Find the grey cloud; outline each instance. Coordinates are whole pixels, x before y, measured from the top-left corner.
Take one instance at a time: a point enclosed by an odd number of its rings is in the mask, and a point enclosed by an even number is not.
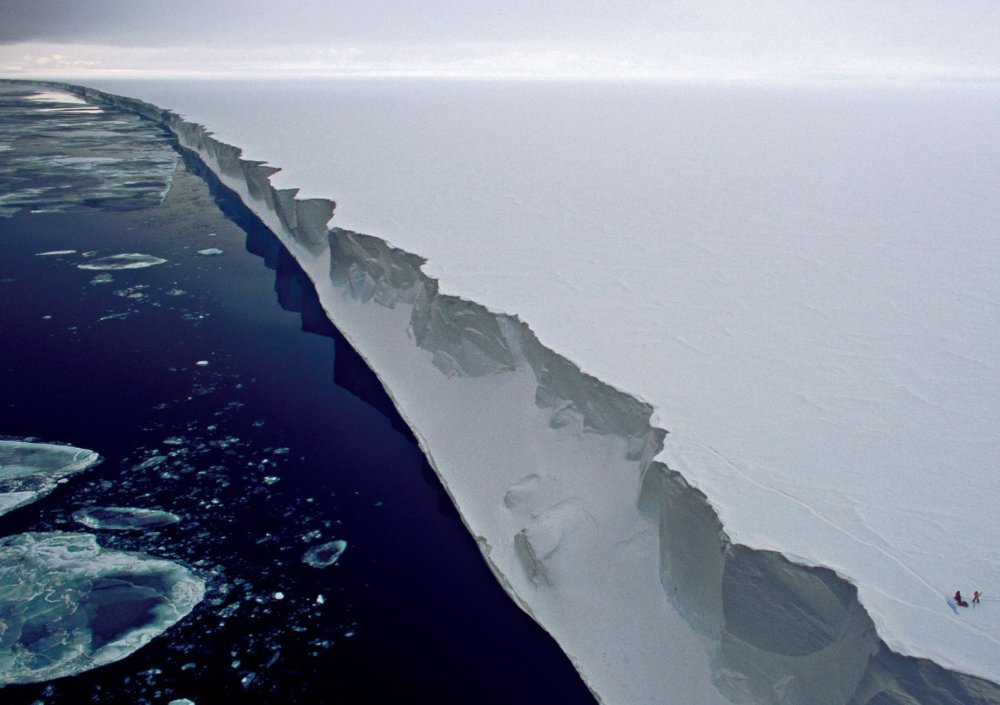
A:
[[[875,0],[620,0],[614,3],[595,0],[174,0],[155,2],[134,0],[3,0],[0,44],[33,42],[149,49],[199,48],[207,52],[238,51],[260,63],[278,51],[300,58],[307,52],[357,51],[367,56],[396,57],[402,63],[444,55],[458,62],[506,52],[539,55],[549,50],[667,73],[673,68],[715,66],[727,71],[746,66],[765,74],[794,72],[804,67],[815,73],[834,73],[842,67],[865,67],[865,71],[889,73],[914,67],[927,73],[1000,75],[1000,2],[996,0]]]
[[[30,41],[90,43],[124,46],[161,46],[198,44],[212,41],[231,44],[265,41],[272,43],[318,43],[344,41],[398,42],[403,41],[503,41],[527,38],[592,38],[605,30],[599,12],[581,10],[586,6],[562,0],[538,3],[519,0],[469,2],[458,0],[400,0],[396,2],[357,2],[310,0],[283,2],[256,0],[175,0],[159,3],[118,0],[5,0],[0,31],[0,44]]]

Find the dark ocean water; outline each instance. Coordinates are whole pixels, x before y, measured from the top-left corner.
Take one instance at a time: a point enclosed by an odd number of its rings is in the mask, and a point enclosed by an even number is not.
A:
[[[102,545],[168,558],[187,565],[207,582],[206,598],[190,616],[121,662],[46,684],[9,686],[0,690],[0,704],[163,703],[182,697],[198,703],[593,703],[593,699],[555,643],[516,607],[497,584],[377,379],[324,318],[310,284],[278,241],[188,155],[182,159],[167,135],[139,118],[24,100],[30,91],[0,87],[0,206],[10,215],[0,220],[0,435],[68,443],[99,451],[105,461],[37,503],[0,517],[0,537],[26,531],[84,531],[70,516],[83,507],[136,506],[174,511],[183,521],[146,532],[99,532]],[[167,260],[149,268],[107,271],[78,268],[118,253],[143,253]],[[348,542],[339,563],[321,570],[301,562],[308,547],[336,539]]]

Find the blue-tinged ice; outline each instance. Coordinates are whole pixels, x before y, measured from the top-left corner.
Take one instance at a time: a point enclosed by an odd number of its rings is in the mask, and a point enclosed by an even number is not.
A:
[[[137,253],[122,253],[93,260],[77,265],[78,268],[86,270],[123,270],[144,268],[164,264],[167,260],[147,254]]]
[[[100,457],[96,452],[78,447],[20,441],[0,440],[0,515],[31,503],[52,492],[63,479],[91,467],[100,461]]]
[[[325,568],[336,563],[346,549],[348,543],[343,540],[335,540],[330,542],[311,547],[303,556],[303,562],[315,568]]]
[[[81,510],[74,513],[73,518],[79,523],[93,530],[113,530],[120,531],[153,529],[180,522],[180,517],[170,512],[161,510],[129,507],[96,507]]]
[[[72,675],[125,658],[187,615],[204,596],[204,582],[179,564],[141,554],[103,549],[92,534],[53,532],[45,533],[26,533],[0,539],[0,685],[39,682]]]

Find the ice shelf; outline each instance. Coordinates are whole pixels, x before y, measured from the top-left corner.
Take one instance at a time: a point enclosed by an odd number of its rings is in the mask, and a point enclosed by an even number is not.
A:
[[[848,489],[775,476],[775,465],[734,458],[677,423],[666,437],[669,397],[655,406],[600,380],[540,341],[524,321],[444,291],[420,257],[370,235],[326,227],[335,205],[324,199],[297,200],[295,191],[271,186],[275,168],[241,158],[240,149],[217,141],[204,128],[148,103],[87,89],[63,87],[90,101],[135,112],[166,125],[286,243],[313,281],[330,318],[374,368],[412,428],[500,582],[516,601],[559,641],[599,700],[609,703],[699,702],[820,703],[1000,703],[996,629],[986,613],[978,624],[948,608],[949,581],[906,565],[916,550],[896,547],[878,534],[879,518]],[[727,301],[709,298],[660,302],[659,313],[692,307],[726,328],[752,318],[753,306],[779,305],[786,290],[746,291],[730,256],[686,240],[681,263],[704,257],[718,268],[706,285],[736,296],[721,319],[710,307]],[[730,333],[719,339],[675,338],[668,349],[690,364],[694,378],[703,372],[690,353],[726,361],[724,340],[740,353],[770,361],[767,348],[741,349],[745,341]],[[609,359],[590,348],[645,342],[640,330],[629,336],[608,336],[577,351],[591,361]],[[782,416],[770,426],[793,428],[804,408],[818,403],[806,394],[799,405],[771,409]],[[831,312],[804,299],[783,301],[807,317],[817,313],[816,335]],[[877,403],[877,397],[843,387],[850,409]],[[770,433],[749,455],[786,442],[799,452],[793,437]],[[914,488],[897,475],[880,500]],[[864,458],[856,458],[837,483],[864,473]],[[839,455],[832,448],[812,448],[820,467]],[[885,293],[874,281],[855,287],[862,304],[866,293]],[[858,331],[858,341],[877,347],[878,331]],[[620,364],[607,375],[623,387],[627,375]],[[797,277],[814,269],[805,258],[801,270],[769,274]],[[928,391],[899,386],[899,392],[920,400]],[[752,340],[781,340],[779,326]],[[726,168],[749,174],[755,166],[732,162]],[[984,360],[964,359],[970,369],[990,369]],[[865,432],[831,426],[830,436]],[[836,394],[817,405],[832,414]],[[911,306],[889,298],[878,305]],[[727,411],[710,404],[710,418]],[[756,243],[742,258],[754,262]],[[886,262],[899,254],[886,245]],[[979,540],[992,529],[980,523]],[[545,330],[561,340],[557,326]]]

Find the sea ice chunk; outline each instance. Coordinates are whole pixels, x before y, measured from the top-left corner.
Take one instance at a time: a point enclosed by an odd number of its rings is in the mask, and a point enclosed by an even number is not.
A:
[[[83,509],[74,513],[73,518],[78,522],[91,529],[98,530],[142,530],[159,527],[180,522],[180,517],[170,512],[160,510],[128,507],[103,507]]]
[[[37,682],[72,675],[124,658],[186,616],[204,596],[204,582],[179,564],[137,553],[108,550],[100,547],[94,534],[51,532],[20,534],[0,539],[0,670],[0,685]]]
[[[86,469],[99,462],[100,457],[96,452],[78,447],[20,441],[0,440],[0,515],[33,502],[53,491],[61,479]]]
[[[330,542],[311,547],[303,556],[303,562],[315,568],[325,568],[336,563],[347,547],[347,542],[343,540],[335,540]]]
[[[215,256],[223,254],[223,250],[216,248],[205,248],[207,249],[198,250],[197,253],[198,255],[207,256]]]
[[[76,265],[78,268],[86,270],[120,270],[144,268],[164,264],[167,260],[147,254],[137,253],[121,253]]]

